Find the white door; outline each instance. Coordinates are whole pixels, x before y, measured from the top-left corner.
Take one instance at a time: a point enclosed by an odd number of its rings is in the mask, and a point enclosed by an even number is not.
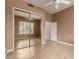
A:
[[[45,25],[45,40],[51,40],[51,22],[47,22],[46,20]]]
[[[51,22],[51,41],[57,41],[57,22],[53,22],[52,24]]]

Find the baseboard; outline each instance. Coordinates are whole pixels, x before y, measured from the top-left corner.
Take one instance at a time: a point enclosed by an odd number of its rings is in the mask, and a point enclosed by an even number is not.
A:
[[[42,45],[46,44],[46,42],[42,42]]]
[[[66,42],[60,41],[56,41],[56,42],[67,45],[72,46],[74,46],[74,44],[71,44]]]
[[[11,50],[8,50],[7,49],[6,54],[11,52],[15,50],[13,49],[9,49]]]

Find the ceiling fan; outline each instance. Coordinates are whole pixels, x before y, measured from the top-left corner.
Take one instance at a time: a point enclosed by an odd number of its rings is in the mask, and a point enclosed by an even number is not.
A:
[[[52,0],[46,4],[44,5],[47,6],[52,5],[54,1],[55,7],[57,10],[58,8],[60,3],[66,4],[70,4],[71,2],[68,0]]]

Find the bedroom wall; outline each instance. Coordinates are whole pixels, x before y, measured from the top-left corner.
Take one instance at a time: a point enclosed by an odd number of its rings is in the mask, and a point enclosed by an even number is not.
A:
[[[73,44],[74,42],[74,6],[72,6],[64,10],[53,15],[53,21],[56,21],[57,23],[57,37],[59,41],[61,41]]]

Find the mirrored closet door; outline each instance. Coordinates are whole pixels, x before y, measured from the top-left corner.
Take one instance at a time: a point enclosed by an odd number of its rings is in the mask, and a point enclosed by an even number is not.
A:
[[[16,9],[14,11],[14,22],[15,26],[14,24],[15,35],[14,46],[15,49],[28,48],[26,47],[36,46],[41,44],[41,17],[39,15],[32,13],[20,10]]]
[[[26,48],[24,47],[29,47],[29,22],[28,21],[29,17],[29,13],[27,12],[22,11],[17,9],[14,10],[14,14],[15,26],[15,41],[14,39],[15,45],[15,49]]]

